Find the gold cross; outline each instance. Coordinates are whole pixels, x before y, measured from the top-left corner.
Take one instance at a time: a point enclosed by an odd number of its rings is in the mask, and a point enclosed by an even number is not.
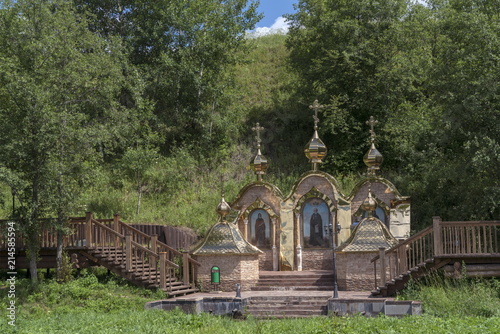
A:
[[[374,125],[375,127],[378,123],[378,121],[373,118],[375,117],[371,116],[370,117],[370,118],[367,122],[366,120],[366,124],[370,126],[370,130],[371,140],[373,142],[375,138]]]
[[[324,107],[324,106],[319,104],[318,100],[316,99],[313,103],[313,104],[308,107],[313,110],[314,110],[315,114],[313,115],[314,123],[316,129],[319,121],[318,115],[317,117],[318,110],[323,109]]]
[[[260,136],[260,132],[264,130],[264,127],[261,127],[259,123],[257,122],[255,126],[256,127],[252,127],[252,131],[255,131],[257,134],[256,139],[258,144],[262,143],[261,142]]]

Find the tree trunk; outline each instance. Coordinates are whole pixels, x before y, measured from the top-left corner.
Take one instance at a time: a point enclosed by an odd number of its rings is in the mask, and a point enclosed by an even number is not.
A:
[[[33,286],[39,285],[38,284],[38,275],[37,266],[38,248],[36,244],[32,242],[31,241],[29,246],[28,244],[28,251],[27,253],[29,261],[29,269],[31,276],[31,281]]]
[[[58,229],[57,234],[57,240],[56,261],[56,279],[59,281],[63,279],[62,275],[63,273],[63,231],[60,229]],[[58,225],[62,227],[62,223],[58,220]]]

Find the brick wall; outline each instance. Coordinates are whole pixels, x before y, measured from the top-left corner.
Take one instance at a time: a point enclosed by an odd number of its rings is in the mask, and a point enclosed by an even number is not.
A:
[[[369,261],[379,254],[379,251],[373,252],[338,252],[336,257],[337,269],[337,278],[339,290],[354,291],[369,291],[373,290],[375,286],[374,275],[374,265]],[[386,263],[389,263],[390,258],[386,256]],[[389,277],[389,273],[387,270],[387,277]],[[380,278],[378,278],[378,282],[380,285]],[[376,270],[380,270],[378,266]]]
[[[302,268],[304,271],[309,270],[333,270],[333,254],[332,249],[302,249]]]
[[[265,271],[272,271],[273,269],[273,265],[272,250],[270,249],[262,249],[260,250],[264,252],[259,257],[259,269]]]
[[[198,271],[198,279],[201,284],[202,291],[208,291],[213,290],[213,286],[211,283],[211,269],[214,265],[220,268],[220,277],[221,283],[219,286],[219,290],[228,292],[236,290],[235,284],[237,283],[241,284],[241,291],[250,290],[251,287],[255,286],[259,277],[259,255],[199,255],[193,257],[202,264]]]

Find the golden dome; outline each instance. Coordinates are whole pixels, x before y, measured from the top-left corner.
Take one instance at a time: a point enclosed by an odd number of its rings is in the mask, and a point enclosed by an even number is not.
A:
[[[250,166],[251,168],[255,173],[257,175],[258,181],[262,181],[262,175],[264,175],[269,165],[267,160],[264,155],[263,156],[260,149],[261,147],[260,131],[264,130],[263,126],[262,128],[259,123],[256,123],[256,126],[252,128],[252,130],[257,132],[257,138],[256,136],[257,144],[257,153],[254,157],[250,162]]]
[[[313,164],[313,170],[318,170],[318,164],[322,163],[322,161],[327,154],[327,148],[326,146],[319,137],[317,132],[319,119],[318,120],[317,113],[318,109],[324,108],[320,105],[316,99],[313,104],[309,107],[315,111],[315,115],[313,116],[314,120],[314,133],[311,139],[305,147],[304,152],[306,156],[309,160],[309,162]]]
[[[363,160],[365,164],[368,168],[368,174],[373,176],[377,173],[375,172],[380,169],[380,165],[381,165],[383,161],[383,157],[381,153],[379,152],[375,146],[374,142],[372,140],[371,146],[367,153],[364,156]]]
[[[363,210],[368,213],[368,217],[371,217],[374,210],[375,211],[376,210],[378,205],[377,204],[376,200],[373,197],[371,191],[371,189],[369,189],[368,192],[368,196],[363,202],[361,205],[362,210]]]
[[[374,126],[378,124],[378,120],[375,120],[373,116],[370,116],[370,119],[365,123],[370,126],[370,136],[371,146],[367,153],[364,156],[363,160],[368,168],[368,176],[376,176],[376,171],[380,169],[380,165],[381,165],[383,161],[383,157],[381,153],[377,149],[374,144],[375,138]]]
[[[225,217],[230,213],[231,209],[231,208],[227,202],[225,200],[223,195],[221,199],[221,200],[216,209],[217,213],[220,215],[221,219],[221,221],[225,221]]]

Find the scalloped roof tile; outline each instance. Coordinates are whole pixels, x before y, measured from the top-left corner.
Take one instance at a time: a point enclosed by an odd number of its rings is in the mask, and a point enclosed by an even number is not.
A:
[[[394,238],[387,228],[379,219],[373,217],[369,217],[362,220],[355,229],[347,241],[337,249],[337,251],[350,252],[357,252],[378,251],[381,246],[388,249],[398,244],[398,240]]]
[[[236,225],[228,222],[219,222],[211,228],[203,242],[192,251],[191,254],[196,255],[221,254],[259,254],[263,252],[253,245],[252,245],[244,239]]]

